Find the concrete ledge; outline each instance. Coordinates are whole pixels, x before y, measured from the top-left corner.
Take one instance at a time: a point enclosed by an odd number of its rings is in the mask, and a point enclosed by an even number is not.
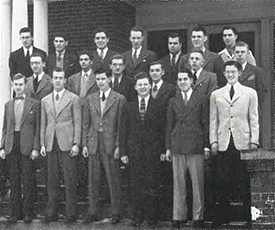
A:
[[[273,160],[275,159],[275,155],[274,151],[262,149],[258,149],[257,151],[241,151],[241,159],[244,160],[255,160],[268,159]]]

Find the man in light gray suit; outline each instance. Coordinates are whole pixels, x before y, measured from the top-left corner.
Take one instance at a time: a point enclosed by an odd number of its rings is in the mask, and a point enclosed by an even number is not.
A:
[[[66,191],[66,223],[75,222],[77,219],[76,186],[76,173],[77,169],[75,156],[78,156],[81,136],[81,107],[79,97],[64,88],[66,80],[64,71],[58,67],[54,69],[52,83],[53,81],[54,91],[50,94],[42,99],[41,104],[41,128],[40,132],[41,148],[40,153],[43,157],[47,156],[48,176],[48,182],[47,186],[48,194],[48,204],[45,218],[43,220],[44,223],[49,223],[58,219],[58,212],[57,208],[58,196],[58,192],[60,184],[60,173],[63,172]]]
[[[229,61],[225,63],[224,74],[227,80],[227,85],[213,92],[210,99],[210,127],[209,132],[211,149],[214,156],[215,164],[215,173],[217,181],[216,188],[218,195],[218,206],[215,215],[215,220],[214,224],[217,226],[229,222],[228,213],[230,202],[230,196],[236,185],[236,179],[240,171],[245,171],[245,165],[240,159],[240,151],[245,150],[253,150],[257,149],[259,142],[258,104],[257,94],[255,90],[240,84],[238,80],[242,72],[242,66],[236,61]],[[242,181],[243,188],[241,196],[243,202],[246,209],[245,213],[248,224],[251,222],[250,209],[250,200],[249,181],[247,178]]]

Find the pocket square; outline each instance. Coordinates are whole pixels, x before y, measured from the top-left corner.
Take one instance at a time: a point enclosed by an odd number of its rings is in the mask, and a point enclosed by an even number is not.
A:
[[[146,59],[143,59],[142,62],[146,62]]]
[[[248,80],[254,80],[255,79],[255,75],[254,74],[250,76],[249,76]]]
[[[29,114],[33,114],[35,111],[36,110],[31,110]]]

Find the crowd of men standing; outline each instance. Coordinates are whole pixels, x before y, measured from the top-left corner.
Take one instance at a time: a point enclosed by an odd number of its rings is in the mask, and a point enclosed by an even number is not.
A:
[[[36,185],[34,177],[35,160],[41,156],[43,160],[42,170],[47,184],[48,201],[46,214],[42,221],[48,223],[58,220],[58,199],[61,171],[64,178],[66,197],[66,223],[77,221],[77,186],[84,187],[87,176],[88,186],[89,207],[83,223],[89,223],[100,220],[98,197],[100,191],[102,166],[107,179],[110,194],[112,211],[112,223],[117,224],[121,219],[121,179],[119,167],[120,161],[124,164],[129,164],[130,181],[133,212],[132,224],[139,227],[145,219],[149,225],[157,225],[160,214],[166,207],[168,194],[173,193],[173,204],[172,225],[177,229],[188,220],[187,211],[187,171],[190,175],[192,188],[192,222],[194,229],[204,226],[204,213],[215,208],[214,226],[229,223],[228,212],[231,196],[236,190],[236,183],[237,174],[240,170],[245,172],[245,166],[240,157],[240,150],[256,150],[259,145],[259,115],[266,91],[262,69],[256,66],[256,61],[247,44],[237,40],[237,30],[233,27],[227,26],[221,31],[226,48],[218,54],[206,49],[207,33],[203,27],[196,27],[191,32],[192,49],[186,54],[181,53],[182,39],[178,33],[168,35],[168,55],[158,60],[157,55],[143,46],[144,32],[140,27],[132,28],[128,37],[133,47],[121,54],[108,49],[109,35],[105,29],[94,30],[94,39],[97,49],[92,52],[83,49],[77,55],[67,51],[68,41],[64,34],[56,34],[53,40],[55,51],[47,57],[45,52],[32,45],[32,31],[28,28],[22,28],[19,33],[23,47],[11,53],[9,59],[10,75],[14,92],[13,98],[6,103],[0,149],[0,157],[13,163],[7,164],[5,172],[11,183],[11,215],[8,221],[15,224],[19,218],[30,224],[33,217],[33,192]],[[241,196],[247,208],[247,223],[251,222],[249,184],[246,177],[244,192]],[[210,163],[213,171],[204,170]],[[210,186],[205,186],[204,180],[210,180]],[[173,183],[173,191],[166,188]],[[206,192],[213,196],[205,197]],[[218,202],[217,208],[213,205]]]

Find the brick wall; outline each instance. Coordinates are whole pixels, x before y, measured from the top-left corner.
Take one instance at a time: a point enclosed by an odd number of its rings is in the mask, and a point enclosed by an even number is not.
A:
[[[94,50],[95,46],[93,39],[94,35],[93,32],[95,28],[102,27],[106,29],[109,33],[110,39],[109,44],[109,48],[118,52],[122,52],[129,48],[130,44],[128,39],[130,30],[135,24],[135,8],[121,1],[86,1],[80,0],[78,1],[65,1],[49,2],[48,6],[49,20],[49,49],[51,52],[54,48],[52,42],[54,34],[60,31],[68,34],[69,43],[68,48],[69,51],[78,51],[84,49]],[[29,4],[28,8],[29,18],[29,26],[32,27],[33,5]]]

